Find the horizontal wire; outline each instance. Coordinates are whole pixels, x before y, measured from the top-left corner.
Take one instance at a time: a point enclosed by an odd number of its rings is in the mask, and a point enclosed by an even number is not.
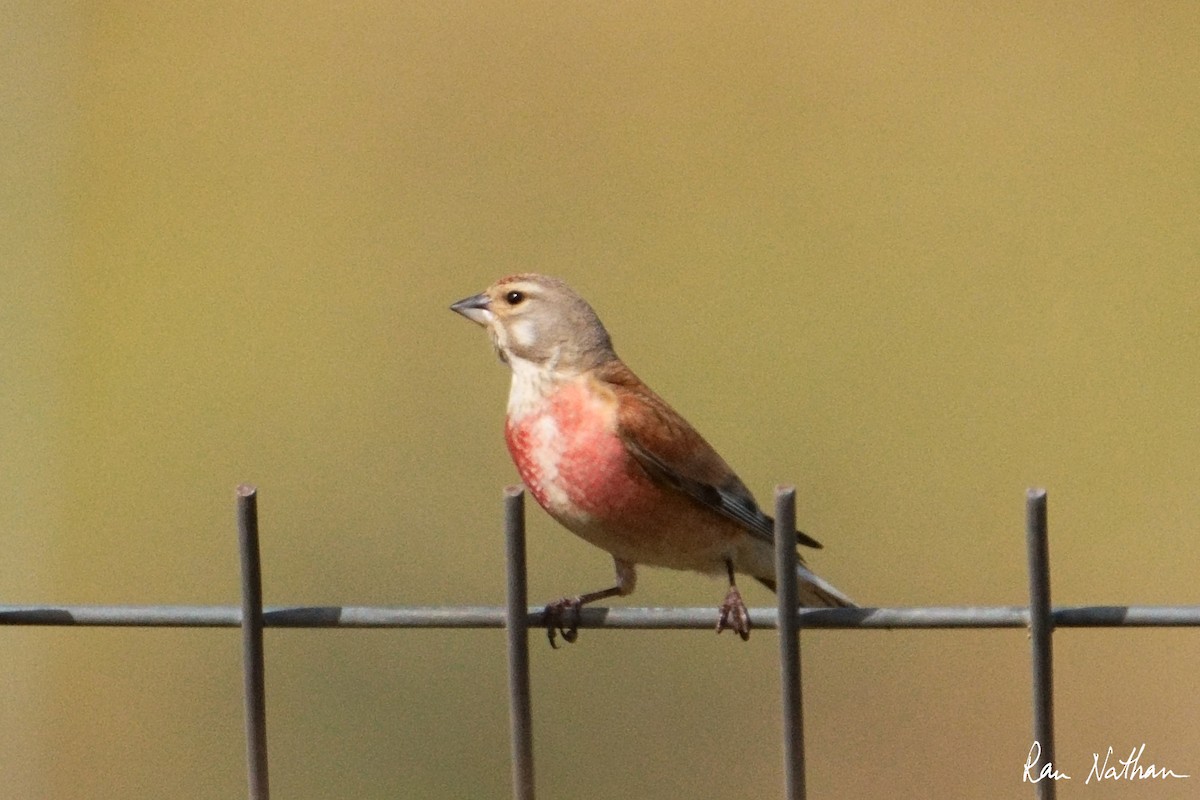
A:
[[[504,628],[505,608],[501,606],[415,606],[393,607],[340,606],[274,607],[264,608],[264,626],[268,628],[425,628],[429,629]],[[0,625],[130,627],[240,627],[242,618],[240,606],[118,606],[96,605],[64,606],[0,605]],[[937,607],[798,609],[801,628],[840,629],[961,629],[1028,628],[1030,611],[1025,606],[996,606],[992,607]],[[1058,606],[1051,610],[1054,627],[1200,627],[1200,606]],[[599,629],[682,630],[715,628],[716,608],[688,608],[614,607],[582,609],[579,627]],[[776,608],[750,608],[750,615],[755,628],[776,629],[778,617]],[[543,607],[529,607],[528,622],[531,627],[543,626]]]

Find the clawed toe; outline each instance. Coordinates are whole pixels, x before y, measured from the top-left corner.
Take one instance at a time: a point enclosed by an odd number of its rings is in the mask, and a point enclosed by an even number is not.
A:
[[[582,603],[580,597],[571,598],[565,597],[546,605],[544,612],[544,617],[549,642],[552,648],[558,649],[557,637],[560,633],[564,641],[568,643],[574,643],[578,636],[578,627]]]
[[[748,610],[736,586],[731,586],[719,610],[719,616],[716,628],[718,634],[727,628],[736,632],[744,642],[750,637],[751,624]]]

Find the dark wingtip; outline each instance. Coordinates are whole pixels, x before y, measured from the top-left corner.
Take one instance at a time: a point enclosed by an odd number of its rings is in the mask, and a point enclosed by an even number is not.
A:
[[[819,542],[801,531],[797,531],[796,534],[797,540],[799,544],[815,549],[823,549],[823,545]]]

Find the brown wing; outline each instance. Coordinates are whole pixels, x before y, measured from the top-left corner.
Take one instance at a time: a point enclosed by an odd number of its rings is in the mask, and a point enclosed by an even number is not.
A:
[[[612,361],[597,370],[596,379],[620,389],[617,421],[618,433],[638,462],[653,479],[687,495],[701,504],[738,523],[751,534],[767,542],[773,542],[774,520],[763,512],[748,489],[729,466],[699,433],[620,361]],[[797,530],[797,542],[819,549],[822,544]]]

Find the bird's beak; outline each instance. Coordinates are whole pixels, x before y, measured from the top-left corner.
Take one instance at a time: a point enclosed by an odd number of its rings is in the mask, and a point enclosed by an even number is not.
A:
[[[486,326],[491,318],[490,301],[486,294],[481,293],[474,296],[463,299],[452,304],[449,308],[478,324]]]

